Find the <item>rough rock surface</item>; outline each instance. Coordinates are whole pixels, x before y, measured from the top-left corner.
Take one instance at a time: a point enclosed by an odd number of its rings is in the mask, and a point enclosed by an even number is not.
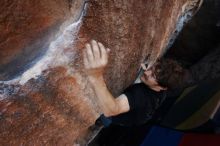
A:
[[[0,92],[7,92],[7,98],[3,98],[0,102],[0,145],[70,145],[79,144],[84,145],[88,141],[87,137],[90,137],[88,128],[92,125],[100,112],[100,110],[94,99],[94,93],[86,79],[82,63],[82,57],[81,53],[84,47],[85,42],[91,39],[98,40],[111,49],[109,64],[106,69],[105,79],[109,88],[114,95],[118,95],[123,89],[133,82],[137,74],[140,63],[145,60],[152,63],[165,52],[165,49],[171,37],[175,32],[178,22],[185,12],[195,12],[200,1],[192,0],[157,0],[153,1],[149,0],[93,0],[88,1],[87,14],[84,16],[82,25],[74,45],[70,48],[76,55],[74,59],[64,66],[49,68],[41,74],[38,78],[29,80],[25,85],[0,83]],[[52,0],[32,1],[22,0],[14,2],[15,1],[1,1],[0,30],[4,33],[1,37],[0,58],[0,66],[1,80],[9,79],[8,73],[13,76],[17,73],[16,65],[26,66],[34,58],[28,58],[36,55],[43,54],[45,42],[50,42],[50,39],[44,39],[56,33],[58,26],[69,18],[71,14],[78,14],[81,9],[75,6],[75,11],[68,12],[70,2],[75,4],[80,1],[56,1]],[[43,40],[37,41],[38,47],[30,47],[37,38],[43,38]],[[13,62],[18,62],[14,67],[11,66]],[[13,8],[18,8],[18,10],[12,11]],[[26,50],[26,46],[31,50]]]
[[[48,47],[50,42],[54,39],[56,35],[59,31],[61,24],[63,27],[69,23],[63,24],[66,20],[71,20],[78,19],[84,0],[76,0],[72,1],[66,0],[34,0],[30,1],[26,0],[11,1],[5,0],[0,0],[0,30],[1,34],[0,39],[0,80],[7,80],[11,79],[16,76],[20,75],[24,70],[33,65],[34,61],[44,53]]]
[[[53,69],[48,72],[44,72],[45,76],[42,76],[36,80],[29,80],[19,91],[17,95],[0,102],[0,112],[1,110],[0,121],[1,124],[0,129],[1,132],[0,137],[0,145],[40,145],[52,145],[50,146],[59,145],[73,145],[73,142],[78,142],[82,143],[80,138],[85,138],[85,132],[88,132],[88,128],[94,121],[95,114],[93,110],[90,110],[95,108],[90,102],[86,101],[85,94],[81,88],[83,84],[79,85],[76,80],[76,76],[68,76],[65,68],[59,67]]]
[[[176,27],[179,27],[184,16],[187,12],[188,17],[194,13],[200,5],[202,1],[192,0],[183,0],[179,1],[173,0],[164,1],[160,0],[155,1],[145,0],[136,1],[134,0],[124,0],[120,1],[114,0],[104,1],[95,0],[90,3],[91,6],[87,13],[82,27],[79,34],[81,45],[85,44],[81,40],[95,39],[102,42],[112,50],[110,55],[110,62],[106,72],[106,80],[112,92],[116,95],[124,88],[133,82],[137,74],[140,63],[145,60],[151,64],[166,52],[166,48],[173,35],[179,31]]]

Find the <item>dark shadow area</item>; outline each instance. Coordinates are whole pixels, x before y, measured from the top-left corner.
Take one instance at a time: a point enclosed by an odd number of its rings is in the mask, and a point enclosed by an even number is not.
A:
[[[141,144],[144,139],[146,134],[150,127],[150,126],[151,125],[148,124],[144,125],[136,127],[125,127],[117,125],[112,125],[107,128],[104,128],[99,134],[89,145],[90,146],[137,146]]]
[[[220,43],[220,1],[218,0],[204,0],[204,1],[200,9],[194,17],[190,20],[188,24],[185,25],[182,31],[177,38],[173,45],[166,54],[166,57],[173,58],[177,60],[183,64],[184,66],[189,67],[193,65],[203,58],[205,56],[216,48]]]

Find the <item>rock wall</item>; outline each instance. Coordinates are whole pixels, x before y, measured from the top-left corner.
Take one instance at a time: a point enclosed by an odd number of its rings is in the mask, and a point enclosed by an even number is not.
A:
[[[151,64],[166,51],[167,46],[170,40],[176,32],[176,27],[182,23],[185,14],[193,14],[198,8],[201,1],[195,0],[157,0],[153,1],[149,0],[104,0],[91,0],[84,3],[84,1],[65,1],[53,0],[29,1],[25,0],[13,1],[1,1],[0,30],[4,33],[1,37],[0,58],[0,73],[1,77],[0,90],[1,99],[0,104],[0,145],[72,145],[76,144],[85,145],[91,137],[90,132],[93,133],[94,129],[89,128],[94,122],[101,112],[96,102],[94,93],[89,83],[86,78],[82,63],[82,52],[85,43],[92,39],[98,40],[111,49],[109,64],[105,71],[105,79],[111,92],[116,96],[125,88],[134,81],[141,62],[146,61]],[[78,34],[72,43],[62,46],[57,50],[64,50],[51,55],[59,56],[51,59],[46,67],[38,64],[43,59],[43,64],[49,61],[44,57],[51,57],[50,51],[47,50],[56,36],[70,24],[75,21],[86,8],[87,13],[83,16]],[[33,74],[42,67],[44,67],[40,73],[34,78],[21,83],[22,77]],[[67,38],[66,33],[62,33],[65,39],[57,39],[59,43],[65,43]],[[39,56],[41,57],[30,65],[28,64]],[[14,79],[15,75],[19,77],[14,80],[6,82],[4,80]],[[62,63],[62,59],[68,60]]]
[[[72,21],[77,20],[81,12],[84,0],[76,0],[72,1],[64,0],[48,0],[31,0],[33,1],[24,0],[12,1],[2,0],[0,3],[0,30],[1,34],[0,39],[0,80],[9,80],[17,76],[21,75],[24,71],[35,63],[37,59],[43,55],[48,47],[51,41],[55,39],[56,36],[60,29],[61,25],[66,26]],[[68,22],[64,23],[62,22],[68,21]]]
[[[132,0],[112,1],[104,1],[95,0],[90,3],[91,7],[88,9],[87,16],[85,16],[84,22],[79,34],[81,45],[84,45],[84,40],[96,39],[102,42],[112,50],[110,56],[110,62],[106,72],[106,80],[112,92],[117,96],[120,91],[133,82],[137,74],[138,69],[141,62],[146,61],[150,64],[153,64],[155,60],[164,54],[171,39],[180,31],[179,29],[180,25],[183,25],[185,16],[190,17],[197,11],[201,4],[201,1],[195,0],[192,1],[188,0],[174,1],[176,0],[160,1],[161,0],[154,1],[146,0],[136,1]]]

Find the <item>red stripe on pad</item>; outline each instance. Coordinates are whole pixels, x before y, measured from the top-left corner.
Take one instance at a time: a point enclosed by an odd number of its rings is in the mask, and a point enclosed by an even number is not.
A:
[[[182,138],[180,143],[179,146],[220,146],[220,134],[200,134],[196,133],[198,134],[185,134]]]

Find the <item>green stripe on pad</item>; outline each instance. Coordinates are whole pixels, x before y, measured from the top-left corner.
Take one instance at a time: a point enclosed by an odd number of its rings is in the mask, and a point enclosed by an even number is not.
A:
[[[194,85],[194,86],[186,88],[180,96],[176,101],[175,104],[181,100],[182,98],[188,94],[198,86],[196,85]]]
[[[191,116],[180,124],[180,125],[177,126],[176,129],[184,130],[187,129],[191,129],[199,126],[203,124],[210,119],[213,114],[216,110],[215,108],[218,106],[220,99],[220,91],[218,91],[209,101]]]
[[[219,98],[220,84],[220,79],[210,81],[201,83],[197,86],[194,86],[184,91],[182,95],[178,98],[177,102],[172,106],[168,113],[165,117],[162,123],[162,125],[174,128],[187,129],[193,128],[210,118],[210,114],[201,117],[198,119],[201,119],[197,121],[196,118],[190,117],[193,115],[198,118],[198,114],[199,116],[203,111],[204,113],[203,106],[211,106],[210,104],[206,105],[206,103],[212,102],[210,101],[214,100],[218,102]],[[209,107],[214,109],[216,108],[214,107]],[[195,121],[194,123],[192,119],[196,120]],[[183,122],[188,122],[184,124]]]

